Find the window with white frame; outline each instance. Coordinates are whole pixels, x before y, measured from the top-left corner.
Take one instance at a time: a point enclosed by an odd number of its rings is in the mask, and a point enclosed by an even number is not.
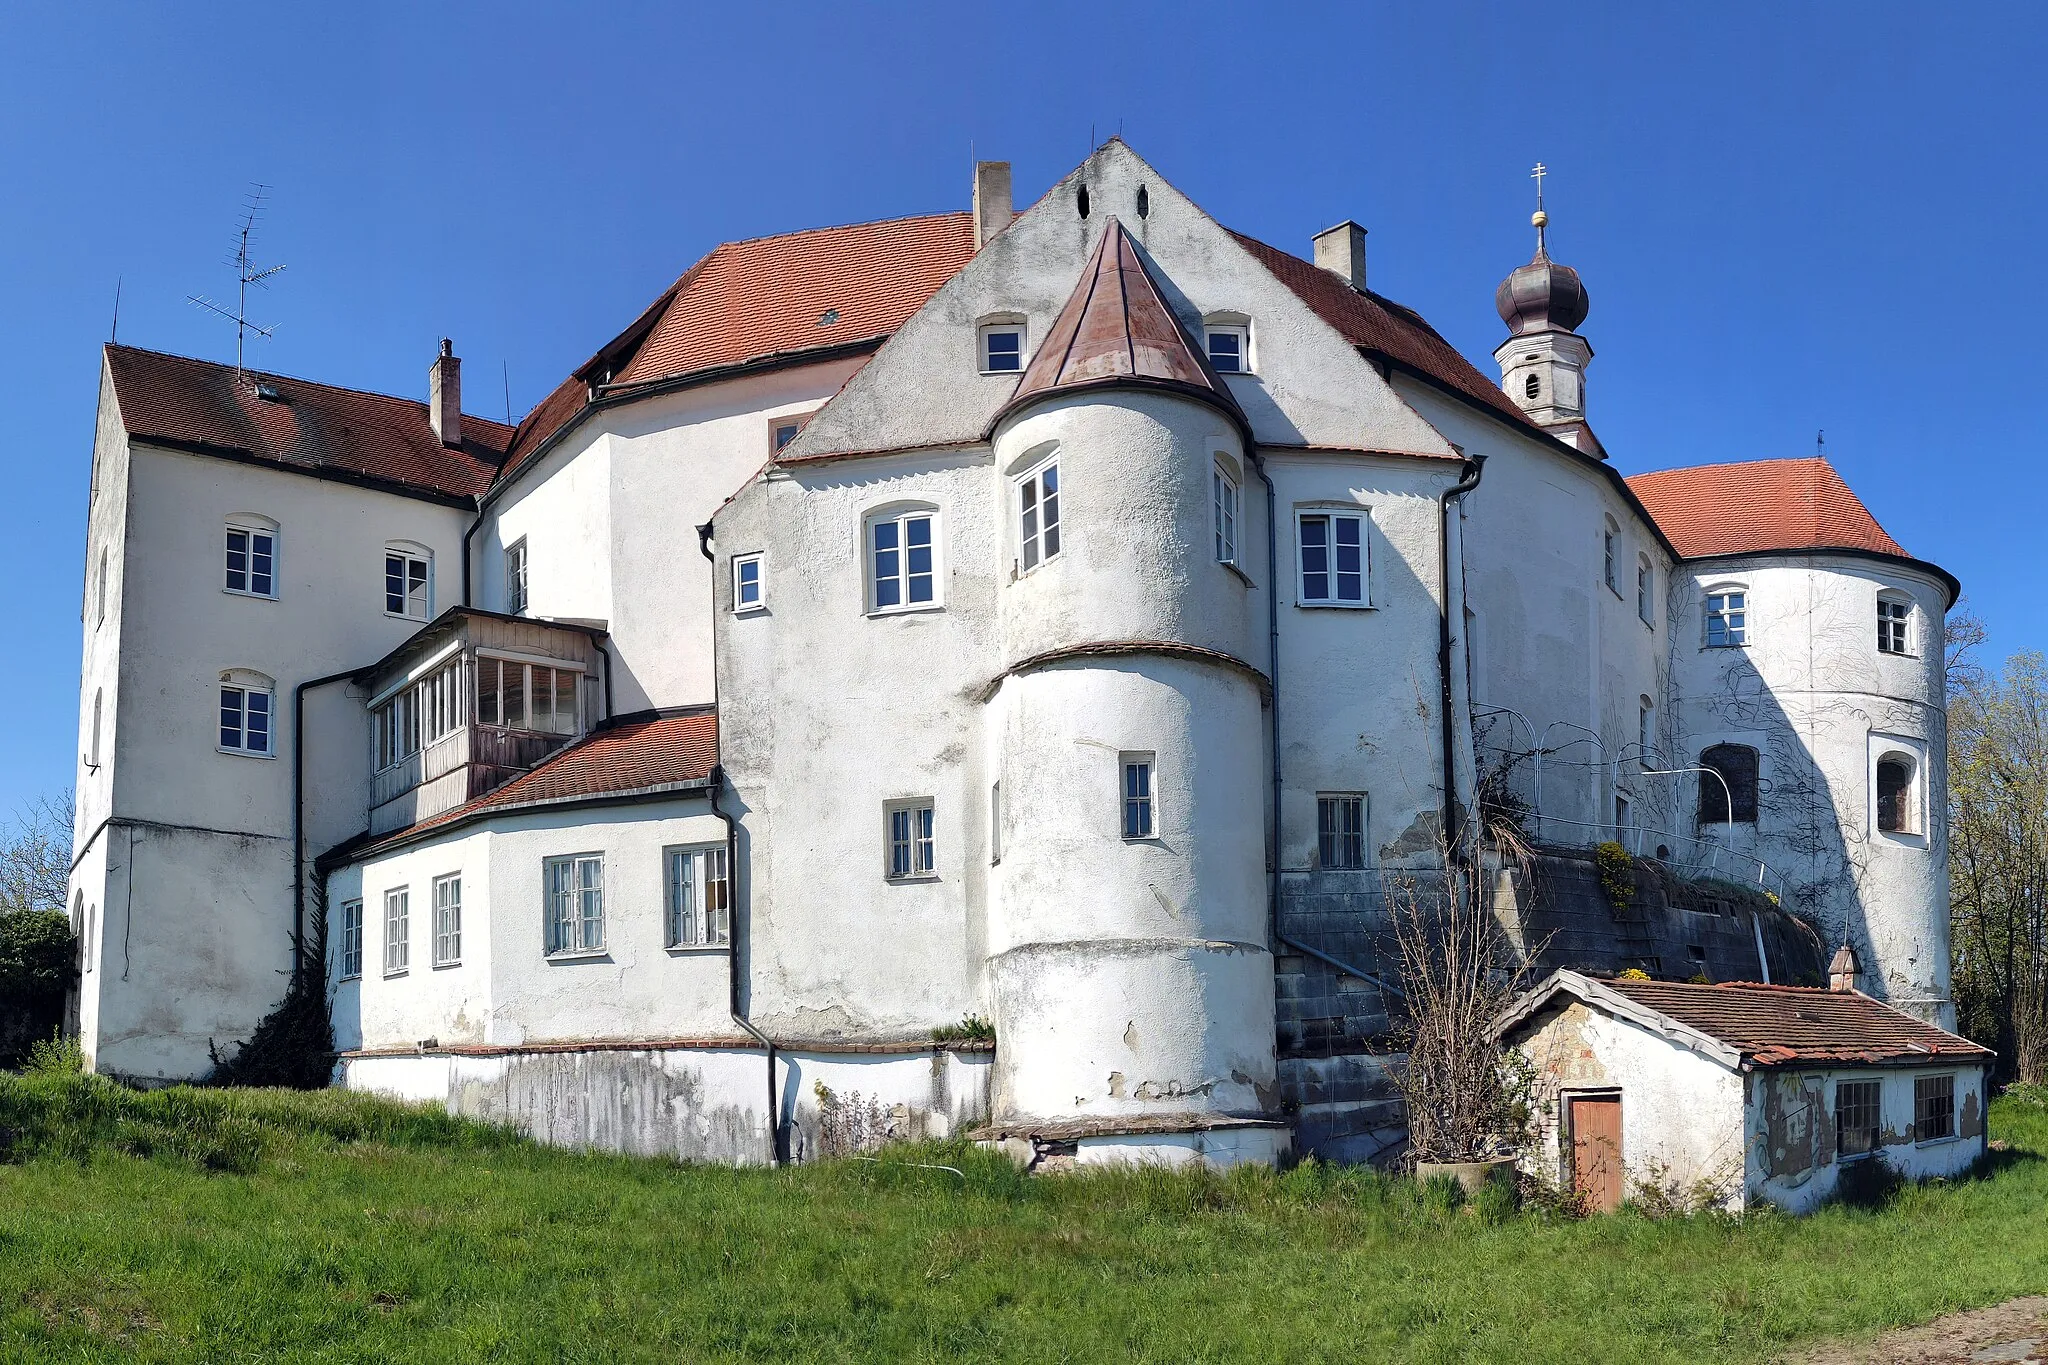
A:
[[[1025,346],[1025,325],[1021,319],[1001,318],[984,322],[978,330],[979,367],[982,373],[991,374],[1014,373],[1022,370]]]
[[[342,902],[340,910],[339,961],[339,977],[344,980],[357,978],[362,975],[363,961],[363,903],[359,898]]]
[[[1747,609],[1746,590],[1740,586],[1728,585],[1710,589],[1704,600],[1705,633],[1704,642],[1708,648],[1741,647],[1747,644]]]
[[[1908,599],[1888,594],[1881,594],[1877,603],[1877,628],[1878,650],[1883,653],[1905,655],[1910,653],[1910,637],[1911,605]]]
[[[437,967],[459,964],[461,956],[461,879],[458,873],[437,878],[433,883],[433,964]]]
[[[760,553],[745,554],[732,557],[732,610],[736,613],[745,613],[765,609],[765,556]]]
[[[771,455],[778,454],[799,435],[807,420],[807,415],[777,417],[770,421],[770,433]]]
[[[476,719],[479,724],[571,737],[580,733],[582,726],[580,698],[582,672],[569,666],[538,664],[480,654],[475,659]]]
[[[1057,556],[1061,547],[1060,478],[1058,460],[1054,458],[1045,462],[1024,476],[1018,483],[1019,566],[1021,572],[1029,572],[1040,564]]]
[[[666,944],[670,949],[725,946],[729,944],[732,900],[726,846],[719,845],[665,850],[667,923]]]
[[[1206,325],[1207,353],[1212,366],[1218,373],[1251,373],[1252,367],[1249,324],[1240,322],[1212,321]]]
[[[603,856],[597,852],[546,858],[543,867],[545,905],[544,952],[550,957],[602,953],[605,945]]]
[[[387,614],[417,620],[427,620],[431,613],[431,554],[422,547],[396,545],[385,548],[385,610]]]
[[[1363,793],[1317,793],[1318,834],[1318,866],[1330,870],[1361,870],[1365,868],[1366,800]]]
[[[939,604],[937,564],[938,514],[930,509],[915,509],[872,517],[868,523],[868,611],[877,614],[934,607]]]
[[[1238,526],[1240,510],[1240,490],[1236,479],[1219,463],[1212,470],[1216,560],[1220,563],[1235,565],[1238,561]]]
[[[1149,752],[1120,754],[1120,766],[1122,777],[1122,837],[1127,840],[1148,840],[1155,836],[1154,785],[1155,755]]]
[[[888,802],[885,807],[886,858],[884,875],[892,881],[936,876],[935,847],[935,806],[930,797]]]
[[[1367,545],[1364,514],[1326,511],[1305,511],[1297,513],[1300,601],[1302,605],[1364,606],[1366,602]]]
[[[525,615],[529,605],[528,578],[528,551],[526,539],[522,537],[505,549],[506,614],[517,616]]]
[[[1638,617],[1647,625],[1655,625],[1654,596],[1655,573],[1647,556],[1639,556],[1637,576]]]
[[[1618,529],[1610,517],[1603,535],[1604,557],[1604,582],[1609,589],[1619,596],[1617,547]]]
[[[405,973],[409,966],[409,888],[397,888],[386,891],[384,898],[384,972],[387,977]]]
[[[273,717],[274,685],[270,680],[235,670],[224,676],[219,689],[219,748],[226,752],[267,757],[273,753],[272,721]]]
[[[275,528],[251,523],[228,522],[225,529],[225,557],[224,590],[234,594],[269,598],[276,597],[275,566],[277,542]]]
[[[378,769],[382,771],[396,765],[465,725],[461,691],[462,671],[459,662],[450,662],[373,707],[372,720]]]

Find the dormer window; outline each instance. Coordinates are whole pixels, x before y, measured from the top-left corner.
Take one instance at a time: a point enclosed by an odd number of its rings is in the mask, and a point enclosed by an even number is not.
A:
[[[985,374],[1018,373],[1023,367],[1025,340],[1025,325],[1022,319],[1006,317],[987,321],[978,329],[979,370]]]
[[[1252,369],[1249,325],[1244,323],[1211,321],[1206,327],[1208,358],[1216,371],[1223,374],[1250,373]]]

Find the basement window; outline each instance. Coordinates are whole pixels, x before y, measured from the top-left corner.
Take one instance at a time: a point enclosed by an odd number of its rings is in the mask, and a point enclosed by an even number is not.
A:
[[[1955,1137],[1955,1078],[1953,1074],[1916,1077],[1914,1081],[1915,1099],[1914,1137],[1916,1142],[1924,1143],[1949,1139]]]
[[[886,858],[885,875],[888,880],[901,881],[936,877],[935,846],[935,807],[931,797],[888,802],[885,808]]]
[[[1836,1148],[1838,1159],[1847,1160],[1871,1154],[1880,1147],[1881,1127],[1881,1081],[1837,1082],[1835,1094]]]
[[[1365,869],[1365,835],[1366,799],[1363,793],[1319,793],[1317,797],[1318,815],[1318,863],[1323,869],[1352,871]]]

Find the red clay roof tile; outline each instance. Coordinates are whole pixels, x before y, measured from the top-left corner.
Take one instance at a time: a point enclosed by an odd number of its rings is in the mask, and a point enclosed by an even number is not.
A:
[[[1860,993],[1740,983],[1718,985],[1615,979],[1600,984],[1668,1018],[1739,1050],[1747,1061],[1759,1066],[1920,1061],[1935,1064],[1942,1060],[1989,1061],[1995,1054],[1963,1038],[1935,1027]]]
[[[1697,466],[1635,475],[1626,481],[1678,552],[1687,558],[1812,549],[1860,550],[1907,558],[1907,552],[1889,536],[1825,458],[1807,457]]]
[[[511,441],[513,428],[465,413],[462,420],[463,445],[457,450],[444,446],[431,428],[426,402],[347,389],[248,369],[238,382],[233,366],[110,344],[104,350],[122,419],[130,437],[212,449],[290,468],[327,471],[450,496],[467,497],[484,492]],[[276,400],[257,396],[257,381],[276,392]]]

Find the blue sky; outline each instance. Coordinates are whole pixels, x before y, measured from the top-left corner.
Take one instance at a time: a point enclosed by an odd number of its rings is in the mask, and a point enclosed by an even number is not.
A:
[[[1484,370],[1502,329],[1490,303],[1495,282],[1529,255],[1530,163],[1548,163],[1553,255],[1581,270],[1591,292],[1589,413],[1623,470],[1810,452],[1824,427],[1831,457],[1897,539],[1959,575],[1999,654],[2048,646],[2035,564],[2044,491],[2043,340],[2048,7],[1336,4],[1313,5],[749,6],[9,6],[0,15],[0,389],[7,401],[13,531],[0,548],[26,658],[13,671],[37,721],[0,756],[0,812],[73,775],[83,527],[98,360],[120,279],[123,342],[229,360],[233,328],[183,302],[187,293],[231,294],[223,257],[248,183],[274,186],[257,254],[290,267],[250,311],[277,329],[252,364],[347,385],[421,396],[437,337],[456,339],[475,411],[524,410],[718,240],[966,205],[971,155],[1010,159],[1027,200],[1115,131],[1226,224],[1303,253],[1317,228],[1350,216],[1369,226],[1373,286],[1420,311]]]

